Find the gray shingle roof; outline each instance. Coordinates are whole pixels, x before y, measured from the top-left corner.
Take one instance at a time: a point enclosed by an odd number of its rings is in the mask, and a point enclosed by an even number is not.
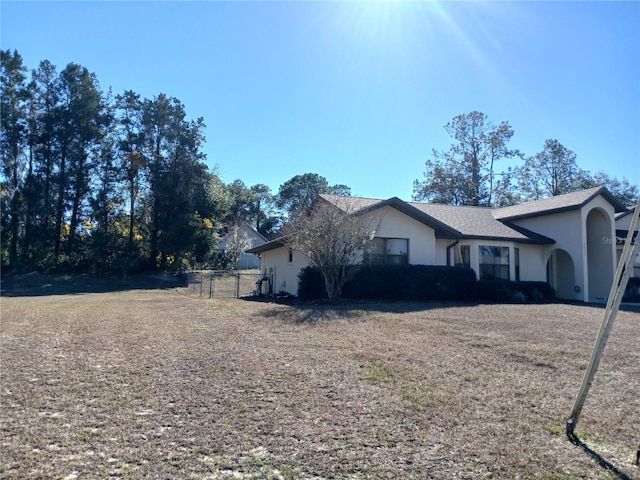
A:
[[[444,205],[440,204],[430,204],[415,202],[405,202],[395,197],[387,200],[353,197],[348,198],[331,195],[322,195],[323,199],[333,204],[347,202],[352,213],[367,210],[380,208],[389,205],[435,229],[437,238],[475,238],[500,239],[525,243],[554,243],[552,239],[498,220],[492,214],[493,209],[481,207]]]
[[[535,233],[531,231],[496,220],[492,213],[493,209],[484,207],[462,206],[453,206],[449,205],[416,203],[411,202],[410,204],[430,216],[448,225],[460,233],[461,238],[482,238],[501,239],[529,243],[553,243],[552,239]]]
[[[603,186],[593,188],[545,199],[497,209],[483,207],[459,206],[413,202],[406,202],[395,197],[386,200],[358,197],[346,197],[324,194],[319,196],[324,200],[350,213],[355,213],[373,210],[386,206],[390,206],[434,229],[438,238],[463,238],[505,240],[523,243],[536,243],[541,244],[554,243],[553,239],[513,224],[513,220],[571,210],[580,208],[600,194],[614,206],[615,212],[626,212],[625,206]],[[280,238],[247,251],[257,253],[284,245],[284,239]]]
[[[346,211],[348,210],[352,213],[367,209],[378,204],[384,200],[361,197],[348,197],[336,195],[324,194],[320,194],[320,198],[321,198],[338,207]]]
[[[548,214],[561,212],[580,208],[598,195],[603,195],[605,199],[614,206],[616,212],[626,211],[625,206],[613,195],[604,187],[595,187],[593,188],[556,196],[540,200],[528,202],[518,205],[500,208],[493,210],[493,214],[496,219],[503,220],[511,220]]]

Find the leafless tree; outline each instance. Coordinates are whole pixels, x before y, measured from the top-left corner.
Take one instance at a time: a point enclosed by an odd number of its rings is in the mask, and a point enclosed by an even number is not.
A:
[[[246,233],[241,230],[240,226],[236,225],[232,225],[229,230],[226,237],[226,250],[229,254],[232,260],[233,269],[238,269],[242,253],[246,250],[251,247],[251,240]]]
[[[352,273],[354,268],[362,261],[362,249],[373,237],[380,223],[372,213],[364,209],[357,210],[354,198],[324,195],[318,198],[308,214],[300,213],[287,227],[286,243],[289,247],[306,255],[312,265],[318,267],[323,277],[327,294],[330,300],[340,296],[342,288]]]

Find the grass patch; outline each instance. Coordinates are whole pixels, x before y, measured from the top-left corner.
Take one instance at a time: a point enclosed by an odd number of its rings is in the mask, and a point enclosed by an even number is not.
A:
[[[392,375],[388,367],[379,361],[363,361],[358,364],[359,370],[359,375],[360,379],[376,383],[390,383]]]
[[[199,298],[177,288],[100,292],[88,285],[79,296],[65,294],[3,297],[0,336],[0,426],[0,477],[7,480],[30,478],[165,478],[222,479],[437,478],[550,479],[577,478],[596,480],[608,475],[599,465],[564,438],[564,426],[557,421],[568,414],[583,374],[577,367],[587,361],[601,318],[601,308],[571,305],[482,305],[468,306],[421,304],[294,305]],[[633,465],[640,412],[640,353],[637,348],[638,313],[620,312],[582,415],[579,434],[629,478],[638,478],[638,468]]]

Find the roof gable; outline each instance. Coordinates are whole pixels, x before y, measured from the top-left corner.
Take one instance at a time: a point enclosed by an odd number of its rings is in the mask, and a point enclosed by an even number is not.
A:
[[[508,221],[538,216],[564,212],[581,208],[599,195],[600,195],[613,206],[616,212],[622,212],[627,209],[619,200],[604,187],[595,187],[593,188],[556,196],[534,201],[526,202],[522,204],[499,208],[493,210],[493,216],[497,219],[503,221]]]
[[[623,212],[616,213],[615,218],[616,221],[620,220],[627,216],[631,214],[635,211],[635,207],[633,207]]]
[[[344,210],[341,206],[348,205],[354,215],[362,215],[388,206],[395,209],[434,230],[437,238],[458,238],[460,233],[449,225],[416,208],[413,204],[403,201],[397,197],[393,197],[386,200],[356,197],[343,197],[335,195],[320,195],[324,200]]]
[[[415,207],[455,229],[460,235],[456,238],[507,240],[523,243],[554,243],[552,239],[536,233],[527,229],[515,226],[507,222],[500,221],[493,217],[491,208],[470,206],[457,206],[438,204],[412,203]]]
[[[406,202],[396,197],[384,200],[354,197],[347,197],[354,214],[360,214],[389,206],[414,219],[434,229],[437,238],[459,239],[463,238],[488,239],[514,241],[522,243],[554,243],[552,239],[520,227],[516,227],[507,223],[495,219],[492,214],[492,209],[483,207],[459,206],[413,202]],[[324,200],[335,205],[342,202],[345,198],[333,195],[321,195]]]

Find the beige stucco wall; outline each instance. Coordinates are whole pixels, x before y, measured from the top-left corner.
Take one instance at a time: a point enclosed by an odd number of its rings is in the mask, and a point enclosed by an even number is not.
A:
[[[387,206],[382,208],[374,214],[378,225],[375,235],[376,237],[395,238],[408,238],[409,242],[409,263],[416,265],[431,265],[436,264],[436,244],[435,233],[433,229],[419,222],[391,207]]]
[[[602,197],[598,196],[580,209],[570,211],[513,221],[513,223],[554,239],[556,244],[543,247],[541,271],[546,279],[546,264],[552,252],[557,249],[565,250],[573,260],[575,281],[580,290],[572,298],[578,300],[589,301],[589,288],[587,219],[591,211],[598,208],[609,220],[611,228],[603,235],[599,235],[597,241],[606,244],[606,248],[611,250],[612,258],[615,258],[615,243],[610,240],[615,237],[614,207]],[[598,266],[598,278],[612,279],[615,268],[614,261],[605,267]],[[522,253],[521,249],[521,272],[524,273]],[[592,243],[595,238],[591,238]]]
[[[435,261],[432,263],[435,265],[441,265],[443,266],[447,265],[447,248],[456,241],[452,239],[436,239]],[[453,252],[450,249],[450,257],[451,255],[450,265],[454,264]],[[464,244],[461,241],[460,244]]]
[[[583,265],[588,266],[583,271],[584,284],[587,288],[584,289],[584,301],[592,300],[596,297],[600,298],[608,296],[614,277],[617,266],[616,261],[615,222],[615,208],[600,195],[586,205],[580,210],[582,217],[583,238],[585,243],[589,242],[597,244],[607,256],[610,261],[603,265],[599,265],[602,254],[592,255],[593,257],[589,262],[588,255],[589,244],[583,249]],[[587,238],[588,228],[587,221],[590,213],[595,210],[599,210],[606,217],[608,222],[607,231],[602,233],[598,232],[595,238]],[[592,290],[596,287],[589,288],[589,277],[594,278],[601,284],[599,287],[599,293],[595,294]],[[591,268],[591,273],[589,273],[589,265]]]
[[[586,287],[584,280],[583,261],[583,253],[586,249],[586,245],[583,245],[583,222],[581,213],[578,209],[570,211],[513,221],[513,223],[556,240],[555,244],[540,246],[540,262],[535,261],[533,265],[534,274],[538,280],[546,281],[546,268],[549,258],[554,250],[562,250],[568,253],[573,261],[574,271],[574,280],[581,290],[579,293],[574,292],[566,299],[583,300]],[[521,265],[527,265],[520,268],[523,273],[529,269],[530,264],[524,264],[524,260],[521,256]]]
[[[281,247],[276,249],[271,250],[261,253],[261,272],[273,274],[273,285],[274,293],[278,293],[284,291],[297,296],[298,282],[298,274],[301,269],[309,265],[307,258],[301,252],[292,251],[292,262],[289,261],[289,247]]]

